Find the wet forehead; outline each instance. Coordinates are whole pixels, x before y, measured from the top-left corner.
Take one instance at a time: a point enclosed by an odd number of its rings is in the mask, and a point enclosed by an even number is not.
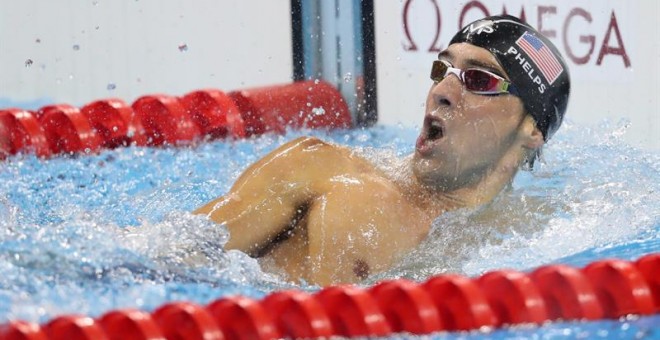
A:
[[[439,58],[449,61],[456,67],[462,68],[471,67],[477,67],[486,69],[502,75],[506,75],[506,73],[499,64],[495,56],[485,49],[466,43],[459,43],[457,44],[453,44],[439,54]]]

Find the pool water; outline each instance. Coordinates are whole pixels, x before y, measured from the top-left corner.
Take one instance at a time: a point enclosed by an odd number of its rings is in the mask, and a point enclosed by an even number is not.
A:
[[[319,287],[285,282],[275,275],[262,272],[258,263],[240,252],[220,250],[228,235],[221,227],[189,212],[226,191],[244,168],[284,142],[306,134],[353,147],[382,166],[397,170],[402,158],[412,152],[417,131],[411,128],[377,126],[369,129],[345,131],[290,131],[283,135],[269,135],[246,140],[209,141],[192,147],[150,148],[131,147],[90,154],[41,160],[29,155],[18,155],[0,163],[0,323],[17,318],[41,323],[61,314],[83,314],[96,317],[112,309],[131,307],[150,311],[168,301],[185,300],[206,304],[219,297],[236,294],[260,298],[276,290],[294,288],[315,291]],[[544,150],[544,161],[532,172],[520,172],[511,186],[492,203],[479,209],[454,211],[437,218],[428,240],[391,270],[368,278],[365,286],[387,278],[406,277],[420,282],[435,274],[458,272],[472,277],[499,268],[529,270],[547,263],[562,263],[579,266],[604,258],[636,259],[645,254],[660,251],[660,153],[632,148],[621,141],[627,122],[601,124],[589,127],[575,125],[568,121]],[[654,316],[592,322],[556,322],[540,327],[522,326],[481,333],[437,333],[434,338],[660,338],[660,316]]]

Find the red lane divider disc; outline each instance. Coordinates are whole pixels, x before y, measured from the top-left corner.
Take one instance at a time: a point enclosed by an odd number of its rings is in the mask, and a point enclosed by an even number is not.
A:
[[[497,318],[497,326],[504,324],[529,323],[541,323],[548,319],[544,301],[538,289],[529,277],[523,273],[510,270],[500,270],[487,273],[476,280],[485,295]]]
[[[391,333],[391,329],[373,297],[364,290],[351,286],[335,286],[333,287],[327,287],[314,295],[324,308],[332,323],[335,335],[346,336],[383,336]]]
[[[132,104],[132,108],[139,118],[147,133],[148,137],[148,145],[155,145],[188,143],[199,137],[201,132],[176,97],[164,95],[150,95],[141,97]]]
[[[216,138],[232,137],[239,138],[245,137],[245,127],[238,108],[232,99],[223,92],[215,89],[202,90],[194,91],[181,98],[182,103],[195,123],[201,128],[204,134]]]
[[[598,298],[604,311],[606,317],[615,318],[630,314],[652,314],[654,309],[651,293],[649,286],[640,272],[632,263],[620,260],[603,260],[589,264],[583,269],[583,273],[587,276],[591,283],[594,287]]]
[[[133,143],[139,146],[146,145],[147,139],[145,130],[133,109],[120,99],[105,99],[93,102],[84,106],[81,111],[88,119],[93,127],[101,137],[103,141],[103,146],[107,148],[115,148],[121,146],[127,146]]]
[[[441,321],[437,310],[430,295],[419,285],[410,281],[402,280],[385,281],[376,285],[369,290],[370,294],[374,297],[387,320],[393,332],[409,332],[415,334],[425,334],[438,331],[443,329]]]
[[[224,336],[218,325],[215,322],[212,315],[204,308],[193,303],[187,302],[176,302],[164,305],[153,312],[153,317],[163,332],[167,339],[182,339],[193,340],[197,339],[204,340],[223,340]]]
[[[43,129],[34,115],[29,111],[17,109],[0,110],[0,159],[3,159],[9,155],[24,151],[29,151],[33,152],[40,157],[46,157],[51,155],[51,151]]]
[[[635,265],[644,277],[650,288],[652,293],[655,309],[656,313],[660,312],[660,252],[655,254],[651,254],[644,256],[636,261]]]
[[[116,310],[107,313],[97,320],[110,340],[164,340],[164,337],[158,326],[151,317],[149,313],[137,310]]]
[[[587,278],[579,269],[563,265],[550,265],[541,267],[532,272],[530,276],[540,291],[545,302],[549,318],[552,320],[563,318],[564,319],[580,319],[595,320],[603,317],[603,311],[593,287]]]
[[[257,301],[244,297],[237,296],[224,298],[214,301],[206,307],[213,317],[215,322],[219,325],[226,339],[270,339],[282,337],[281,336],[272,318]]]
[[[39,325],[32,323],[24,321],[14,321],[7,324],[0,325],[0,340],[48,340],[45,334],[42,330]]]
[[[267,312],[271,315],[277,316],[275,321],[282,336],[295,339],[304,338],[310,338],[329,337],[333,335],[332,325],[328,316],[323,308],[316,299],[306,293],[298,291],[279,291],[269,295],[261,302]]]
[[[301,81],[285,85],[256,88],[230,92],[228,95],[234,100],[241,112],[242,117],[246,125],[246,131],[248,135],[254,135],[266,132],[274,132],[283,133],[286,127],[301,128],[347,128],[351,126],[351,116],[347,105],[338,90],[331,85],[323,81]]]
[[[423,287],[429,294],[433,300],[446,330],[467,330],[478,329],[484,327],[492,327],[496,325],[497,319],[487,300],[485,295],[474,281],[466,277],[458,275],[441,275],[432,278],[425,282]]]
[[[64,152],[67,153],[91,151],[97,151],[100,146],[100,140],[87,119],[77,108],[65,104],[42,107],[37,113],[40,122],[44,129],[46,137],[53,152],[58,153]]]
[[[63,316],[53,319],[44,326],[45,332],[49,340],[107,340],[108,338],[100,325],[95,322],[92,318],[85,316],[72,316]]]

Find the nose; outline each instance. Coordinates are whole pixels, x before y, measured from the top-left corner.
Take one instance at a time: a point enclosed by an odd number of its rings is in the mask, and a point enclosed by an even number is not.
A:
[[[429,103],[438,106],[444,106],[448,107],[455,106],[459,101],[462,94],[463,86],[461,81],[455,73],[448,72],[444,79],[437,83],[433,84],[429,93]]]

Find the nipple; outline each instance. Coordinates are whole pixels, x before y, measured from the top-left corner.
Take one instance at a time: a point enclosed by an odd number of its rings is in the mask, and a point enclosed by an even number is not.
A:
[[[356,260],[353,267],[353,271],[356,276],[361,280],[362,280],[366,279],[369,275],[369,266],[364,260],[360,259]]]

